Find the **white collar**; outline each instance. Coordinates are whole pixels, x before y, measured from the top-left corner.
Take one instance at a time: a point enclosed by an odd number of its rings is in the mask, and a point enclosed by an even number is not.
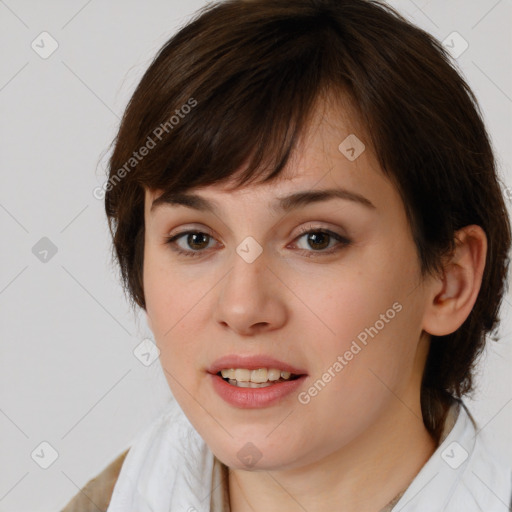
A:
[[[136,438],[129,451],[115,486],[111,501],[107,512],[164,512],[168,511],[199,512],[230,512],[227,485],[227,467],[217,459],[189,421],[173,398],[169,409],[159,417]],[[456,401],[450,411],[452,418],[457,418],[453,427],[432,456],[423,467],[392,510],[398,512],[509,512],[512,492],[512,470],[499,465],[488,453],[471,415],[462,401]]]
[[[512,468],[499,461],[491,451],[488,439],[483,432],[479,430],[473,417],[462,401],[455,400],[446,419],[457,418],[453,427],[449,432],[444,432],[439,446],[420,471],[392,510],[394,512],[509,512],[512,508]]]
[[[168,410],[159,417],[136,438],[127,455],[116,483],[107,512],[164,512],[168,511],[199,512],[210,512],[210,502],[214,481],[217,485],[215,495],[219,500],[219,491],[223,487],[218,485],[222,480],[223,466],[214,456],[209,448],[191,424],[175,400],[172,401]],[[225,512],[217,506],[217,510]]]

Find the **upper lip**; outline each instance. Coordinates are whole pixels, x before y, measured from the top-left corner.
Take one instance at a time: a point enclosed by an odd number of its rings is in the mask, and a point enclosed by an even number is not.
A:
[[[246,356],[240,355],[227,355],[218,359],[207,369],[208,373],[215,374],[224,369],[236,368],[253,370],[261,368],[266,368],[270,369],[275,368],[283,371],[287,371],[295,375],[302,375],[307,373],[306,371],[269,356],[263,355]]]

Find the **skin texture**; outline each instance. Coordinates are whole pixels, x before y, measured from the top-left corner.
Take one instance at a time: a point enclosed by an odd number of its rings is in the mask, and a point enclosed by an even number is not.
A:
[[[362,130],[347,111],[330,107],[317,109],[304,144],[288,164],[284,178],[269,184],[253,184],[232,192],[226,184],[199,188],[192,191],[219,204],[219,214],[202,212],[182,206],[163,206],[150,213],[151,203],[161,192],[146,190],[145,222],[144,285],[148,322],[161,353],[160,360],[171,391],[189,419],[217,457],[230,468],[229,485],[232,511],[302,511],[337,510],[342,502],[344,512],[378,511],[406,488],[437,447],[421,421],[420,384],[431,335],[453,333],[464,321],[476,300],[485,261],[486,236],[477,225],[459,232],[462,242],[443,276],[422,278],[417,253],[399,193],[381,171]],[[308,377],[299,391],[305,392],[344,354],[362,331],[373,326],[396,302],[402,307],[368,342],[307,404],[300,403],[295,392],[268,408],[240,409],[225,403],[213,390],[206,369],[218,358],[228,354],[269,355],[307,371]],[[299,191],[341,187],[366,197],[376,208],[369,208],[350,200],[337,199],[311,204],[285,214],[272,211],[268,206],[275,198]],[[195,229],[212,236],[189,245],[185,235],[174,246],[200,255],[188,258],[173,251],[166,237]],[[366,150],[352,163],[337,147],[350,134],[356,134],[366,145]],[[254,238],[264,251],[253,263],[246,263],[235,250],[248,235]],[[329,236],[314,243],[298,230],[302,227],[330,230],[351,240],[346,246]],[[262,455],[257,464],[249,469],[236,455],[250,441]]]

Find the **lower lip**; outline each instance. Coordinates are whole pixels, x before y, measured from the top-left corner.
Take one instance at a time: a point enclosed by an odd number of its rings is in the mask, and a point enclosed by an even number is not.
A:
[[[209,374],[214,389],[220,397],[230,404],[236,407],[249,409],[252,408],[263,408],[275,404],[281,399],[297,390],[302,384],[307,375],[303,375],[294,380],[283,382],[260,388],[244,388],[231,385],[218,375]]]

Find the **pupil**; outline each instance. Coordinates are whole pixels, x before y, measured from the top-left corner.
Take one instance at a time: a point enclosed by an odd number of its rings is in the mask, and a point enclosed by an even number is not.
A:
[[[193,233],[188,235],[188,239],[187,241],[189,245],[190,246],[196,248],[203,248],[204,244],[198,244],[193,241],[195,236],[196,237],[201,237],[204,239],[209,236],[208,235],[200,233]],[[206,242],[206,245],[208,245],[208,242]],[[196,246],[199,245],[199,247]]]
[[[330,236],[324,233],[310,233],[308,242],[314,241],[313,242],[313,244],[318,241],[318,237],[320,237],[320,239],[324,238],[324,241]],[[328,244],[328,240],[327,243],[321,244],[323,246],[319,247],[318,244],[316,247],[312,246],[314,248],[325,248]]]

